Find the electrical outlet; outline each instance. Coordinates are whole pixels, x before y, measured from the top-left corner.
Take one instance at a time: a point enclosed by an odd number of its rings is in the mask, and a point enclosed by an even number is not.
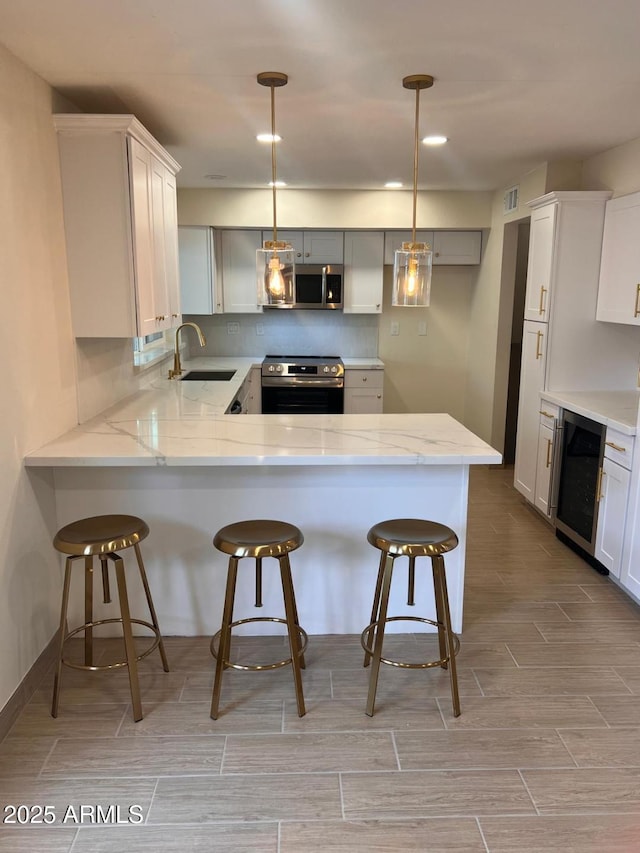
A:
[[[399,334],[399,323],[396,321],[392,321],[390,325],[390,334],[393,336],[398,336]]]
[[[255,329],[256,333],[256,335],[260,336],[264,335],[264,327],[263,323],[256,323]]]
[[[425,336],[427,333],[427,325],[426,321],[419,321],[418,324],[418,335],[421,336]]]
[[[240,325],[239,322],[227,322],[227,334],[231,335],[235,335],[239,334]]]

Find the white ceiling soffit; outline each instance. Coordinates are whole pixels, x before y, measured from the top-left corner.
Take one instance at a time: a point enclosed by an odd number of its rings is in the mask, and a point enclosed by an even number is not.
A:
[[[269,91],[255,82],[259,71],[283,71],[289,75],[289,85],[276,91],[279,177],[291,187],[380,189],[390,179],[412,186],[414,93],[402,87],[402,77],[416,73],[433,74],[436,85],[421,94],[420,134],[441,133],[451,140],[441,148],[420,148],[420,188],[461,190],[492,189],[505,185],[546,160],[582,159],[640,136],[640,4],[635,0],[456,0],[446,3],[421,0],[146,0],[0,0],[0,38],[6,47],[85,112],[133,112],[183,166],[178,183],[184,187],[264,187],[270,178],[270,149],[254,137],[270,127]]]

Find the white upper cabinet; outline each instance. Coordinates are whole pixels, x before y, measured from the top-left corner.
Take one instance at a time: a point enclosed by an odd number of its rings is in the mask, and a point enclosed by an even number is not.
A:
[[[343,243],[344,235],[342,231],[315,231],[277,230],[277,239],[290,243],[295,253],[296,264],[343,264]],[[262,231],[262,240],[273,240],[273,231]]]
[[[384,265],[393,265],[394,261],[395,251],[402,249],[402,243],[411,241],[412,235],[412,231],[386,231],[384,237]],[[433,250],[434,232],[422,230],[416,232],[416,242],[420,242],[427,243]]]
[[[133,116],[72,114],[54,116],[59,143],[73,329],[75,337],[132,337],[148,335],[177,325],[180,320],[178,281],[176,188],[175,175],[180,167]]]
[[[640,325],[640,192],[609,200],[606,205],[605,220],[596,316],[597,320],[634,325]]]
[[[533,210],[531,217],[530,239],[526,290],[524,320],[548,322],[549,317],[554,249],[555,225],[557,204],[548,204]]]
[[[480,231],[435,231],[433,238],[433,265],[475,265],[480,264],[482,235]]]
[[[261,232],[254,230],[232,230],[220,231],[221,272],[224,313],[262,313],[263,309],[258,304],[256,252],[262,247]]]
[[[345,313],[382,313],[384,232],[353,231],[344,233],[344,254],[343,309]]]
[[[416,231],[416,242],[425,242],[431,247],[433,254],[433,265],[475,265],[480,264],[482,236],[481,231]],[[401,249],[403,242],[411,242],[412,231],[387,231],[385,237],[384,264],[393,265],[395,251]]]
[[[221,295],[218,294],[213,228],[206,226],[179,226],[178,231],[181,302],[183,314],[208,315],[221,312],[223,308]]]

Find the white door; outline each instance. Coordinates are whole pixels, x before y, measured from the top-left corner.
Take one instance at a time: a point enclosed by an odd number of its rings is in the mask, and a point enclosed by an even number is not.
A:
[[[230,230],[221,232],[222,276],[222,284],[224,308],[224,313],[262,313],[262,308],[258,303],[256,252],[261,246],[261,232],[248,230]]]
[[[156,303],[156,293],[154,283],[154,250],[153,243],[151,154],[136,140],[129,137],[129,175],[132,211],[132,223],[137,323],[137,335],[142,336],[153,334],[161,329]]]
[[[535,488],[535,506],[546,516],[550,516],[550,495],[555,431],[545,424],[541,423],[539,428]]]
[[[393,265],[395,261],[395,251],[402,249],[402,243],[411,241],[412,235],[412,231],[390,231],[385,232],[384,265]],[[433,252],[434,246],[434,231],[416,231],[416,242],[420,242],[427,243]]]
[[[596,315],[598,320],[635,325],[640,325],[640,192],[607,201],[606,209]]]
[[[548,326],[544,323],[525,321],[523,331],[521,370],[517,426],[514,486],[526,499],[533,503],[535,499],[540,415],[540,393],[544,388]]]
[[[210,226],[180,226],[178,230],[180,283],[182,310],[184,314],[209,315],[215,313],[213,278],[214,274],[213,257],[213,242]]]
[[[383,266],[384,236],[383,232],[346,232],[344,236],[344,255],[343,304],[345,313],[381,313],[383,292]]]
[[[309,231],[304,233],[304,263],[337,264],[342,264],[344,255],[343,246],[344,232]]]
[[[524,319],[544,322],[549,320],[549,314],[551,290],[557,204],[553,203],[536,209],[532,212],[530,234]]]
[[[433,265],[470,265],[479,264],[481,259],[481,231],[435,231],[433,238]]]
[[[168,307],[170,318],[170,326],[174,327],[180,324],[182,311],[181,306],[178,251],[177,194],[176,177],[168,168],[164,167],[163,201],[164,221],[164,257],[166,284],[168,299]]]

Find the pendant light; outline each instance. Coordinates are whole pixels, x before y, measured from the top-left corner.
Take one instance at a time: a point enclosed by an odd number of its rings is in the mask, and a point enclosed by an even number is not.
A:
[[[392,306],[419,307],[429,306],[430,298],[432,264],[432,252],[428,243],[416,242],[417,185],[418,179],[419,126],[419,107],[420,91],[433,86],[434,80],[433,76],[420,74],[405,77],[402,82],[405,88],[415,90],[416,95],[415,108],[413,201],[413,220],[411,241],[402,243],[401,249],[396,250],[394,260],[392,302]]]
[[[259,84],[270,88],[271,98],[272,197],[273,201],[273,240],[264,241],[262,249],[257,250],[256,266],[257,270],[258,304],[265,306],[273,305],[282,306],[292,305],[294,301],[294,279],[295,265],[293,248],[289,243],[278,241],[277,228],[276,187],[277,180],[276,163],[275,88],[287,85],[288,76],[280,72],[262,72],[256,77]]]

